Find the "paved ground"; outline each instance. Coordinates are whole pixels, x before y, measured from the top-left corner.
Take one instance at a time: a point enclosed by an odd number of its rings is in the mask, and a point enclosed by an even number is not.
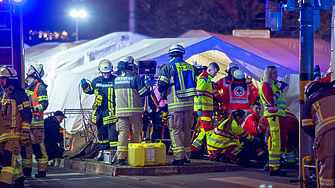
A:
[[[152,188],[168,187],[179,188],[202,188],[206,187],[214,188],[218,187],[233,188],[248,188],[252,187],[257,188],[286,188],[297,187],[297,184],[290,184],[288,180],[296,179],[298,175],[298,171],[294,170],[290,170],[287,177],[269,177],[267,173],[259,169],[250,168],[246,168],[240,171],[230,172],[203,173],[201,174],[176,175],[166,176],[121,176],[115,177],[95,174],[63,168],[49,167],[47,178],[43,179],[38,179],[32,178],[27,180],[27,187],[32,188],[80,188],[108,188],[112,187],[121,188],[139,187]],[[36,169],[34,169],[33,173],[36,173]]]

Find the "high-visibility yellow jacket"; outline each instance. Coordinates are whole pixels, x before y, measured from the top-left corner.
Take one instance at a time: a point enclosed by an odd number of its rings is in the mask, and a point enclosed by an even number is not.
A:
[[[261,86],[259,92],[260,97],[262,101],[264,108],[264,117],[269,116],[275,115],[279,115],[285,117],[286,115],[285,113],[286,105],[283,93],[283,91],[277,87],[274,80],[271,80],[271,86],[269,83],[265,82],[263,77],[261,82]]]
[[[197,80],[197,84],[196,88],[198,96],[194,98],[194,110],[195,112],[199,111],[203,111],[203,116],[204,118],[207,117],[211,118],[211,113],[213,110],[213,89],[211,81],[212,77],[208,74],[206,70],[205,70],[198,76]]]
[[[237,123],[234,119],[231,126],[231,131],[227,132],[224,132],[223,129],[223,125],[230,119],[228,119],[223,122],[216,128],[215,127],[215,132],[212,134],[207,142],[208,150],[215,150],[225,148],[229,146],[231,144],[236,144],[236,140],[238,140],[238,136],[240,138],[244,138],[248,140],[252,140],[255,138],[254,137],[246,133],[243,128],[239,125]]]

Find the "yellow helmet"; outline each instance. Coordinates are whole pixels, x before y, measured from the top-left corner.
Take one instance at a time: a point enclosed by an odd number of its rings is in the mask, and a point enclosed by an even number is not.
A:
[[[35,61],[36,62],[31,65],[35,70],[38,77],[41,78],[44,76],[44,72],[43,65],[38,63],[39,62]]]
[[[7,77],[9,79],[18,79],[16,70],[12,68],[10,68],[5,65],[1,67],[0,68],[0,77]]]
[[[98,69],[101,73],[108,73],[112,71],[113,70],[113,66],[111,61],[107,59],[102,60],[99,64]]]

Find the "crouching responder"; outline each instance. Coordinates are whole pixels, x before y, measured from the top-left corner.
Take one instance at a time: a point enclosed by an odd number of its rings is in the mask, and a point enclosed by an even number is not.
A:
[[[241,126],[245,119],[245,112],[242,110],[235,110],[229,117],[229,118],[224,121],[216,128],[214,133],[210,137],[207,143],[209,154],[209,159],[218,161],[227,162],[236,162],[240,164],[244,164],[242,163],[246,161],[243,159],[247,156],[241,152],[243,148],[243,142],[241,142],[239,138],[240,138],[252,141],[254,140],[258,142],[260,141],[256,136],[256,138],[246,133]]]
[[[211,114],[213,110],[213,96],[212,92],[213,90],[211,79],[215,77],[220,69],[217,63],[213,62],[208,66],[207,70],[203,70],[201,74],[197,77],[197,84],[196,88],[198,96],[194,98],[194,110],[198,115],[200,119],[200,132],[196,139],[193,142],[191,146],[191,154],[190,158],[193,159],[202,158],[198,152],[203,143],[202,140],[205,139],[207,140],[214,131],[214,126],[212,120],[212,116]]]
[[[183,166],[185,162],[189,162],[190,153],[191,137],[191,133],[189,129],[193,127],[194,119],[194,115],[192,114],[194,109],[194,96],[197,96],[196,89],[196,83],[195,72],[193,66],[187,63],[183,60],[183,56],[185,52],[184,47],[178,44],[170,46],[169,55],[171,58],[170,62],[162,69],[161,74],[158,79],[158,89],[160,93],[164,93],[167,97],[169,114],[171,114],[171,118],[169,119],[170,133],[172,143],[173,147],[174,158],[173,165]],[[186,161],[184,159],[186,153]]]
[[[30,138],[31,142],[26,147],[22,147],[22,151],[21,153],[22,157],[22,161],[23,171],[24,175],[30,177],[32,170],[32,154],[35,154],[38,165],[38,174],[35,175],[36,178],[46,177],[46,174],[48,162],[48,158],[45,147],[44,138],[44,118],[43,120],[44,112],[48,106],[47,85],[43,82],[42,78],[44,75],[43,65],[36,62],[31,65],[27,73],[26,86],[25,90],[31,102],[32,120],[30,130]]]
[[[263,120],[261,122],[260,119],[259,114],[261,110],[262,107],[260,103],[256,101],[252,104],[250,109],[248,111],[245,120],[242,125],[242,128],[249,134],[255,137],[263,133],[265,133],[267,128]],[[260,138],[264,138],[264,136],[260,136]]]
[[[103,150],[107,150],[109,149],[115,153],[117,149],[118,133],[115,128],[116,119],[115,114],[115,110],[114,81],[116,76],[112,75],[113,67],[112,62],[104,58],[99,64],[98,69],[102,75],[92,80],[89,84],[84,77],[81,81],[81,86],[84,92],[85,93],[90,95],[95,94],[95,102],[93,106],[92,121],[97,126],[99,143],[102,145],[102,150],[100,150],[96,158],[99,161],[103,161]]]
[[[139,143],[141,140],[141,133],[143,126],[142,120],[143,108],[143,97],[149,95],[150,95],[150,89],[148,84],[145,84],[143,80],[139,77],[135,75],[134,70],[134,58],[131,56],[127,56],[120,59],[118,63],[118,70],[122,71],[122,74],[118,76],[115,80],[116,107],[116,116],[117,118],[116,129],[119,133],[119,136],[117,150],[117,157],[119,165],[125,165],[128,149],[128,135],[130,135],[130,143]]]
[[[15,188],[24,188],[24,181],[25,179],[21,169],[20,163],[18,162],[17,157],[20,154],[21,148],[29,143],[29,131],[32,114],[31,113],[29,100],[23,88],[21,88],[18,82],[17,73],[14,69],[3,66],[0,69],[0,85],[3,90],[0,94],[1,105],[0,122],[0,153],[2,160],[2,168],[0,176],[0,188],[10,188],[13,182]]]
[[[64,114],[63,112],[58,110],[54,114],[54,116],[50,116],[44,120],[45,128],[45,144],[48,157],[49,161],[56,158],[63,158],[64,148],[57,145],[63,141],[63,134],[61,131],[62,129],[60,125],[65,117],[66,118],[67,118]]]
[[[313,146],[317,158],[321,167],[319,174],[320,174],[320,188],[334,188],[335,176],[334,172],[335,166],[335,147],[334,143],[335,139],[335,113],[334,109],[335,99],[335,88],[333,88],[335,81],[327,83],[322,83],[313,81],[307,84],[305,88],[305,103],[303,108],[302,129],[311,137],[315,138]]]

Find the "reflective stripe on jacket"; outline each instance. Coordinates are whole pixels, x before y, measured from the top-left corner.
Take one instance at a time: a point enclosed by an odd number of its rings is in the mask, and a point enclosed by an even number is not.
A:
[[[261,86],[259,92],[260,97],[262,101],[264,108],[264,117],[274,115],[279,115],[285,117],[285,113],[286,105],[284,97],[283,92],[280,88],[279,90],[276,85],[274,80],[271,80],[271,86],[269,83],[265,82],[263,77],[261,82]]]
[[[237,124],[235,120],[233,120],[231,127],[231,131],[227,132],[224,132],[223,129],[224,124],[230,119],[228,119],[223,122],[216,128],[215,127],[215,132],[211,135],[208,142],[207,141],[208,150],[216,150],[220,148],[224,148],[228,146],[231,141],[238,139],[238,137],[247,139],[248,140],[253,140],[254,137],[246,133],[241,126]]]
[[[143,80],[139,77],[133,74],[127,73],[122,73],[120,76],[116,77],[114,84],[116,99],[116,117],[128,117],[136,115],[141,115],[143,112],[143,104],[142,100],[144,96],[150,95],[150,90],[149,86],[145,84]]]
[[[185,98],[178,98],[175,91],[175,84],[174,79],[175,71],[174,66],[170,63],[169,63],[161,70],[161,74],[158,79],[158,83],[159,87],[162,85],[168,85],[168,87],[165,94],[166,94],[168,105],[169,112],[184,111],[190,110],[194,110],[194,102],[193,97]],[[195,74],[193,79],[195,80]]]
[[[247,133],[255,137],[256,136],[261,133],[265,133],[267,128],[263,120],[260,123],[259,120],[260,117],[251,110],[253,109],[249,109],[244,122],[243,121],[242,127]]]
[[[29,133],[31,117],[32,117],[29,100],[25,92],[22,88],[16,88],[9,92],[9,88],[5,88],[3,92],[0,93],[1,111],[0,116],[0,142],[8,141],[13,140],[19,141],[22,133]]]
[[[209,115],[210,118],[211,116],[210,114],[213,110],[213,93],[212,95],[213,89],[211,81],[212,77],[208,74],[206,70],[205,70],[198,76],[197,81],[197,88],[196,86],[198,96],[194,98],[194,111],[200,111],[209,112],[207,113],[203,113]]]
[[[101,106],[97,107],[99,108],[94,108],[92,114],[92,119],[93,123],[97,123],[97,116],[103,115],[103,125],[111,124],[116,122],[115,109],[115,98],[114,83],[116,76],[110,75],[110,77],[105,79],[102,75],[92,80],[92,83],[88,83],[82,84],[82,88],[84,92],[85,93],[90,95],[94,94],[96,99],[98,95],[102,96]]]

